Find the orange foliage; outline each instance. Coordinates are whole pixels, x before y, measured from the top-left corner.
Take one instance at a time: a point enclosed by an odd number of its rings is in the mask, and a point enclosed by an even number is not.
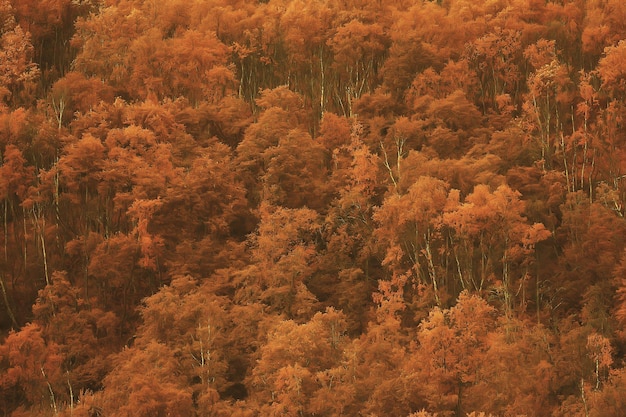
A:
[[[623,415],[626,341],[626,105],[626,7],[618,0],[561,1],[525,0],[323,0],[312,2],[301,0],[0,0],[0,414],[10,416],[293,416],[538,417]]]

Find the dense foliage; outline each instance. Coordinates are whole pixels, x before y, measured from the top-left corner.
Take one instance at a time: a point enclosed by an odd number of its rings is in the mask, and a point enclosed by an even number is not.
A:
[[[508,417],[623,416],[626,412],[626,52],[626,3],[619,0],[0,0],[0,416],[315,416]]]

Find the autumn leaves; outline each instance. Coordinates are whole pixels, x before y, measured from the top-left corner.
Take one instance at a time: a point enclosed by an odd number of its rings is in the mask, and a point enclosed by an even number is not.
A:
[[[485,416],[602,416],[623,414],[626,307],[624,145],[626,34],[626,8],[618,1],[453,0],[439,1],[246,1],[206,0],[0,1],[0,290],[0,337],[0,415],[217,416]]]

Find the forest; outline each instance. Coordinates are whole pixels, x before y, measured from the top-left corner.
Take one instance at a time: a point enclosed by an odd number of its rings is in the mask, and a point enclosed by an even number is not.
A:
[[[0,0],[0,417],[38,417],[338,417],[624,417],[626,405],[626,1],[607,0]]]

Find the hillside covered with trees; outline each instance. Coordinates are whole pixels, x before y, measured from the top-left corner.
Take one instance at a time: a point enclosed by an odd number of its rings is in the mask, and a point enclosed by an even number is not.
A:
[[[0,0],[0,416],[125,417],[207,416],[618,417],[626,413],[626,2],[611,0]]]

